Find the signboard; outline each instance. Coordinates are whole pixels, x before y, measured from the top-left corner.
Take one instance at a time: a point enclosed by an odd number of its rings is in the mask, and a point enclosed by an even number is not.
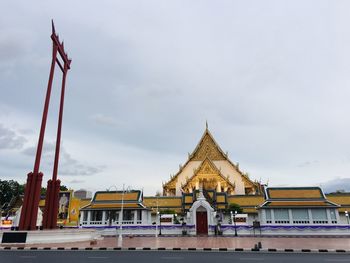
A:
[[[27,236],[27,232],[4,232],[2,238],[2,243],[25,243],[26,241]]]
[[[161,222],[164,223],[172,223],[172,218],[161,218]]]
[[[6,219],[8,220],[4,219],[6,220],[1,220],[1,226],[4,227],[11,227],[13,222],[12,220]]]
[[[59,200],[58,219],[63,220],[69,219],[68,218],[69,210],[69,206],[72,192],[70,191],[66,191],[68,192],[59,192]]]

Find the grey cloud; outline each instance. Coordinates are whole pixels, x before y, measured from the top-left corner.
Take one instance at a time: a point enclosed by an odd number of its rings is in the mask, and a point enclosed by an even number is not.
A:
[[[298,168],[302,168],[307,167],[318,164],[319,162],[316,160],[312,161],[309,161],[303,162],[297,165]]]
[[[116,126],[118,122],[112,117],[101,114],[95,114],[91,116],[91,118],[95,123],[110,126]]]
[[[103,171],[104,166],[99,166],[97,167],[86,165],[73,158],[62,145],[60,148],[59,172],[60,175],[71,176],[77,176],[81,175],[88,176],[94,175]],[[48,167],[52,167],[53,166],[55,150],[55,144],[50,142],[45,142],[43,148],[42,157],[44,161],[44,165]],[[32,146],[24,149],[22,153],[28,156],[35,156],[36,152],[36,146]]]
[[[350,192],[350,178],[336,178],[329,181],[322,183],[322,189],[323,189],[325,193],[329,193],[333,192],[340,191]]]
[[[58,3],[44,3],[34,0],[32,4],[9,1],[4,4],[0,24],[3,42],[2,57],[12,61],[22,58],[22,63],[13,64],[15,75],[1,75],[1,102],[7,103],[20,111],[37,116],[41,114],[51,55],[50,24],[51,14],[42,10],[57,10],[56,29],[65,39],[66,48],[73,61],[67,80],[67,94],[65,104],[64,128],[76,135],[76,143],[82,143],[81,137],[88,138],[92,146],[104,141],[113,148],[117,143],[165,155],[180,154],[186,158],[186,152],[193,150],[201,135],[207,118],[211,131],[224,150],[231,151],[232,160],[250,164],[261,177],[287,172],[294,173],[296,167],[299,177],[294,180],[311,184],[308,168],[319,167],[326,160],[349,155],[350,143],[348,136],[350,130],[349,105],[350,31],[349,26],[349,4],[345,1],[332,2],[323,0],[309,1],[251,1],[200,2],[194,1],[148,1],[108,1],[104,4],[78,1],[74,3],[63,0]],[[9,49],[10,43],[22,41],[14,38],[22,28],[28,31],[24,38],[32,42],[27,51],[18,43]],[[79,172],[90,174],[94,169],[82,169],[80,161],[74,162],[73,156],[65,173],[72,174]],[[317,175],[331,177],[331,173],[319,169]],[[277,177],[272,183],[283,184],[284,177]],[[2,33],[9,27],[13,35]],[[34,54],[24,62],[23,57]],[[6,63],[2,63],[6,70],[10,66]],[[84,12],[79,11],[83,2]],[[318,166],[311,160],[319,160]],[[69,4],[68,12],[63,8]],[[34,147],[29,153],[35,154]]]
[[[70,181],[69,182],[69,183],[74,184],[80,184],[86,182],[84,180],[74,179]]]
[[[27,141],[25,137],[22,136],[17,134],[17,132],[4,126],[1,123],[0,126],[0,150],[9,149],[21,149]]]
[[[61,158],[60,163],[59,174],[69,176],[90,176],[95,175],[101,172],[102,172],[104,167],[102,166],[95,167],[87,165],[81,163],[77,160],[71,157],[72,156],[65,151],[63,151],[61,157],[62,155],[62,160]]]

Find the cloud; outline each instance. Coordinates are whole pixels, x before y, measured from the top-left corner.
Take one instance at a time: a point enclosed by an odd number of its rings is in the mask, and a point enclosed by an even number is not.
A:
[[[17,134],[17,132],[11,129],[4,127],[1,123],[0,125],[0,150],[6,150],[21,149],[27,141],[25,137],[22,136]]]
[[[81,184],[85,182],[84,180],[74,179],[68,182],[71,184]]]
[[[61,146],[60,149],[59,172],[58,170],[59,175],[70,176],[89,176],[94,175],[103,171],[104,166],[98,166],[96,167],[84,164],[80,162],[76,159],[71,156],[63,146]],[[45,142],[42,153],[42,157],[44,161],[44,165],[47,167],[52,167],[54,162],[55,150],[55,144],[51,142]],[[22,153],[28,156],[35,156],[36,152],[36,146],[32,146],[24,149]]]
[[[350,192],[350,178],[336,178],[323,183],[322,184],[322,188],[325,193],[329,193],[339,191],[337,190],[341,191]]]
[[[112,117],[101,114],[95,114],[90,117],[95,123],[105,125],[114,127],[115,126],[119,123]]]
[[[303,162],[297,165],[298,168],[302,168],[309,167],[313,165],[317,165],[319,162],[316,160],[312,160],[314,161],[309,161]]]

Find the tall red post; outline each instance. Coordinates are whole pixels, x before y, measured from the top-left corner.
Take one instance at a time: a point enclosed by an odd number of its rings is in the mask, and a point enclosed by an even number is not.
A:
[[[46,198],[43,225],[44,228],[55,228],[57,225],[58,197],[60,185],[60,180],[57,180],[58,163],[60,146],[62,121],[63,117],[63,110],[66,75],[70,67],[71,60],[70,60],[65,52],[63,43],[60,43],[59,38],[56,34],[54,25],[52,20],[52,31],[51,38],[53,42],[52,59],[50,72],[47,90],[44,107],[38,144],[33,172],[29,173],[28,175],[21,215],[19,226],[19,230],[34,230],[37,226],[37,216],[39,205],[42,179],[43,175],[39,170],[45,132],[48,111],[55,67],[56,63],[57,63],[63,73],[61,96],[56,146],[54,170],[52,180],[48,180],[48,184]],[[57,58],[57,52],[64,62],[63,66]]]

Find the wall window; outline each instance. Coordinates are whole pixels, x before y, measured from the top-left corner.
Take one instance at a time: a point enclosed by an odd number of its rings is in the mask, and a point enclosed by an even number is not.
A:
[[[137,210],[137,220],[140,221],[142,220],[142,210]]]
[[[132,214],[132,210],[123,210],[123,221],[128,221],[133,220]]]
[[[309,218],[308,209],[292,209],[293,223],[296,224],[308,224],[310,223]]]
[[[83,213],[83,221],[87,221],[88,217],[88,215],[89,211],[82,211]]]
[[[337,224],[336,210],[335,209],[331,209],[329,210],[330,212],[330,216],[332,224]]]
[[[311,209],[313,221],[314,224],[327,224],[328,222],[326,210],[325,208],[321,208],[317,209]]]
[[[102,215],[103,211],[92,211],[92,221],[102,221]]]
[[[265,212],[266,218],[266,222],[267,224],[271,224],[272,222],[271,210],[270,209],[266,209],[264,210]]]
[[[289,213],[288,209],[274,209],[274,213],[275,223],[282,224],[288,224],[289,222]]]

